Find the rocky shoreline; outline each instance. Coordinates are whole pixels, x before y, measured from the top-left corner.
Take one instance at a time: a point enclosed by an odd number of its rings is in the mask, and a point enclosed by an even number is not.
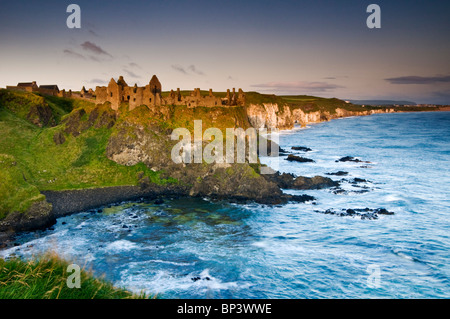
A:
[[[241,203],[248,202],[255,202],[263,204],[284,204],[288,202],[300,202],[315,201],[313,197],[306,195],[291,195],[283,193],[280,189],[296,189],[300,190],[330,188],[335,188],[335,192],[344,191],[339,189],[339,183],[328,178],[319,176],[311,178],[286,174],[263,175],[256,179],[243,178],[244,174],[234,174],[234,176],[227,176],[219,170],[214,170],[212,174],[203,174],[203,183],[192,183],[192,187],[176,185],[159,185],[147,183],[136,186],[121,186],[59,191],[41,191],[47,197],[44,201],[35,203],[26,214],[12,213],[0,222],[0,246],[3,241],[18,232],[45,229],[53,225],[59,217],[125,201],[142,200],[150,200],[165,197],[181,196],[192,197],[205,197],[215,200],[224,200]],[[282,121],[276,116],[272,119],[270,112],[257,112],[253,115],[254,107],[247,110],[247,115],[252,126],[257,127],[263,123],[269,127],[283,129],[293,128],[295,122],[304,125],[313,122],[321,122],[336,118],[352,116],[361,116],[384,112],[350,112],[339,109],[335,114],[309,113],[290,112],[286,109],[286,115],[292,115]],[[286,155],[291,156],[290,160],[300,162],[307,161],[303,157],[295,156],[284,150],[280,149],[280,155]],[[364,162],[358,159],[348,157],[339,159],[345,161]],[[311,149],[304,147],[297,147],[293,149],[307,152]],[[344,176],[346,172],[328,173],[328,175]],[[197,170],[193,169],[191,179],[198,177]],[[224,184],[223,178],[229,177],[234,180]],[[236,189],[236,182],[242,185],[241,189]],[[110,146],[109,152],[114,155],[114,150]],[[220,174],[220,179],[212,177]],[[385,111],[392,114],[392,109]],[[217,190],[218,184],[222,189]]]
[[[170,184],[166,185],[146,184],[142,184],[138,186],[117,186],[74,190],[52,191],[42,191],[42,194],[46,196],[46,200],[37,205],[39,209],[33,208],[26,214],[13,213],[0,222],[0,248],[6,247],[7,244],[13,240],[16,234],[25,231],[34,231],[47,229],[56,223],[56,219],[62,217],[81,212],[98,209],[103,206],[112,205],[123,202],[147,200],[148,201],[155,200],[155,203],[163,202],[166,198],[191,197],[202,197],[206,196],[212,200],[226,200],[227,202],[242,203],[247,203],[254,202],[267,205],[282,204],[289,202],[301,203],[315,200],[314,197],[307,195],[292,195],[281,192],[281,189],[272,196],[268,196],[260,197],[255,195],[243,196],[236,194],[236,196],[227,196],[224,194],[205,194],[202,192],[195,194],[190,193],[189,188],[182,186]],[[267,184],[271,187],[278,187],[278,185],[274,185],[272,180],[267,180]]]
[[[106,205],[113,204],[119,202],[146,199],[150,200],[170,196],[180,196],[185,194],[181,190],[174,187],[160,187],[144,188],[137,186],[117,186],[110,187],[76,190],[56,191],[45,191],[41,192],[46,196],[48,202],[52,204],[52,214],[54,218],[58,218],[83,211],[97,208]]]

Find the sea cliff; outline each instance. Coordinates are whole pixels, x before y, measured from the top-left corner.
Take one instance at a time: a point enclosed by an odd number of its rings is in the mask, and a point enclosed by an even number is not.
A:
[[[292,129],[296,124],[304,125],[350,116],[360,116],[397,111],[390,108],[356,106],[337,99],[327,99],[307,96],[281,97],[250,92],[246,94],[246,105],[231,107],[200,107],[190,108],[186,106],[137,107],[130,111],[125,104],[116,111],[107,103],[98,105],[84,100],[54,97],[38,94],[0,90],[0,162],[2,183],[0,187],[0,236],[18,231],[46,228],[60,216],[120,201],[169,196],[197,196],[220,200],[243,202],[251,201],[268,204],[281,204],[290,201],[303,202],[311,199],[306,197],[286,195],[282,190],[279,181],[260,175],[261,164],[257,163],[211,164],[175,164],[171,159],[171,150],[177,142],[171,139],[171,134],[175,128],[186,128],[192,133],[194,120],[203,120],[203,131],[214,126],[224,132],[226,128],[249,128]],[[334,185],[330,179],[317,178],[308,180],[298,179],[292,182],[299,189],[317,188],[315,181],[325,187]]]

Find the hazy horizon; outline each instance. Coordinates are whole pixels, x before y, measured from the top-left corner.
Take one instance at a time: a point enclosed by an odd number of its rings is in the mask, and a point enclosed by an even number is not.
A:
[[[106,85],[112,77],[123,75],[129,85],[146,85],[153,74],[157,75],[165,91],[178,88],[189,90],[199,87],[204,90],[224,91],[229,88],[241,88],[245,91],[290,95],[301,94],[357,100],[407,100],[421,103],[450,104],[450,44],[448,40],[450,4],[442,1],[373,1],[347,0],[344,4],[329,0],[309,1],[229,1],[225,2],[203,1],[178,2],[174,1],[82,1],[70,2],[53,0],[36,2],[30,1],[2,2],[0,17],[0,41],[2,48],[0,55],[0,87],[25,82],[36,81],[40,84],[56,84],[62,89],[80,90],[82,86],[93,88],[98,85]],[[372,2],[381,6],[382,29],[368,29],[366,8]],[[81,7],[81,29],[68,29],[66,7],[74,2]]]

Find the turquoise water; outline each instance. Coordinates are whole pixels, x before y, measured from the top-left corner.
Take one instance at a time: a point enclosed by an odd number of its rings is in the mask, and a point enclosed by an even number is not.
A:
[[[105,208],[100,212],[86,212],[59,219],[53,230],[24,234],[18,240],[22,245],[0,252],[4,256],[18,255],[28,257],[50,249],[104,276],[117,285],[138,292],[142,290],[168,298],[450,298],[450,176],[448,166],[450,162],[450,112],[436,113],[385,114],[336,120],[280,134],[280,145],[288,151],[293,145],[313,148],[312,153],[294,152],[299,155],[314,159],[315,163],[293,163],[281,159],[278,163],[280,171],[306,176],[323,175],[330,172],[347,171],[350,175],[342,177],[330,176],[337,180],[359,177],[369,181],[355,186],[345,181],[341,185],[347,191],[337,195],[330,190],[304,191],[288,191],[294,194],[305,193],[317,197],[316,203],[294,204],[272,207],[255,204],[242,206],[223,202],[213,203],[203,199],[182,199],[166,200],[162,206],[149,203],[126,203]],[[373,220],[322,214],[316,211],[364,208],[383,207],[396,214]],[[353,156],[372,163],[334,162],[344,156]],[[275,166],[274,158],[262,158],[263,162]]]

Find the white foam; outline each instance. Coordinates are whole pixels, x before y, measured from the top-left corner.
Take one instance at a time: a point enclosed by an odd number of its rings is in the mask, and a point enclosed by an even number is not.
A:
[[[139,248],[138,245],[130,241],[126,240],[118,240],[108,244],[105,248],[106,250],[111,251],[128,251],[133,249],[137,249]]]
[[[269,244],[267,241],[258,241],[260,242],[255,242],[251,244],[253,246],[265,249],[268,249],[270,245]]]
[[[84,222],[82,222],[74,228],[78,229],[82,229],[84,225],[85,227],[86,223],[87,222],[82,221]]]
[[[174,262],[162,260],[151,260],[150,262],[160,263],[164,263],[178,266],[191,266],[195,265],[195,262],[190,263]]]
[[[388,195],[384,197],[384,201],[391,202],[402,200],[402,198],[398,197],[400,196],[389,194],[391,195]]]
[[[164,294],[168,292],[177,292],[194,290],[198,293],[207,295],[209,291],[213,290],[242,289],[246,289],[252,285],[249,283],[239,283],[234,281],[228,282],[224,282],[210,274],[208,269],[203,270],[200,274],[191,273],[184,276],[178,276],[166,270],[159,270],[154,275],[150,275],[147,271],[139,271],[139,273],[133,273],[133,269],[130,268],[121,272],[122,281],[115,283],[121,286],[125,286],[129,289],[137,293],[144,291],[149,294],[152,295]],[[200,279],[195,281],[191,279],[195,277],[200,277]]]

